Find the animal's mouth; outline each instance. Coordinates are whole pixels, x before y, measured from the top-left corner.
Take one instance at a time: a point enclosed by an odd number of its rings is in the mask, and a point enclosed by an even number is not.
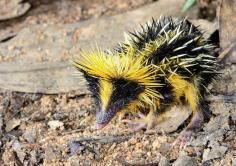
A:
[[[104,128],[107,124],[108,123],[96,123],[96,129],[100,129]]]
[[[111,108],[105,111],[103,110],[96,112],[96,127],[97,129],[101,129],[105,127],[110,121],[114,116],[116,112],[116,109],[111,109]]]

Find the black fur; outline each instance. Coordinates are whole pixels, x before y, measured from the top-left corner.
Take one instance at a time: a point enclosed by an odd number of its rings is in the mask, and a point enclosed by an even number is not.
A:
[[[126,105],[129,104],[130,101],[135,100],[138,96],[144,89],[144,87],[140,85],[136,82],[128,80],[122,78],[120,79],[113,80],[113,92],[110,99],[110,105],[111,105],[116,102],[120,100],[122,101],[121,106],[122,104],[122,107],[128,106]]]
[[[99,97],[99,79],[95,77],[91,76],[84,72],[83,73],[85,78],[88,83],[88,87],[91,92],[93,93],[94,97],[98,99]]]
[[[170,44],[167,44],[168,40],[164,43],[155,51],[149,56],[149,62],[157,65],[165,58],[169,59],[171,62],[170,58],[182,54],[188,54],[183,58],[195,58],[201,54],[213,55],[213,60],[216,60],[216,56],[214,59],[214,53],[213,49],[202,48],[196,51],[192,51],[192,49],[202,46],[206,45],[211,44],[211,41],[206,39],[205,41],[200,43],[199,41],[203,34],[199,29],[199,28],[195,26],[187,20],[179,19],[179,21],[182,21],[180,31],[183,31],[182,36]],[[160,21],[152,20],[151,24],[146,24],[146,27],[141,26],[142,28],[141,32],[130,33],[131,35],[133,44],[137,46],[138,50],[137,51],[144,49],[146,43],[149,43],[158,39],[160,35],[165,36],[164,32],[159,33],[166,25],[165,32],[174,31],[179,25],[179,23],[175,21],[170,17],[166,17]],[[204,92],[206,87],[215,79],[220,75],[216,72],[217,68],[216,64],[213,62],[207,62],[200,59],[195,61],[196,65],[188,67],[189,72],[186,69],[179,67],[176,73],[185,77],[189,80],[191,80],[193,76],[198,76],[201,80],[200,87],[201,92]],[[186,48],[176,51],[173,50],[182,46],[187,42],[191,40],[197,38],[195,37],[199,37],[188,45]],[[168,84],[168,82],[165,77],[157,78],[164,84]],[[125,44],[118,50],[125,52]],[[212,60],[212,58],[203,57],[207,60]],[[204,66],[210,66],[214,69],[210,69]],[[189,34],[190,27],[193,31]],[[207,71],[205,70],[212,71],[206,73],[203,71]]]

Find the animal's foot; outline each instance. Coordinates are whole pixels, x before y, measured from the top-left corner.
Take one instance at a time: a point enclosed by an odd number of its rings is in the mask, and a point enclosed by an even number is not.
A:
[[[138,113],[139,119],[133,120],[134,121],[130,120],[128,120],[126,119],[122,121],[126,123],[130,126],[131,126],[131,130],[134,132],[139,130],[144,129],[148,130],[152,128],[153,126],[155,121],[155,117],[154,113],[150,112],[146,117],[144,114],[140,113]]]
[[[178,145],[179,145],[180,149],[184,149],[189,145],[193,138],[195,134],[196,133],[200,130],[202,122],[203,122],[204,117],[202,111],[197,111],[199,112],[195,112],[192,118],[190,123],[189,124],[186,129],[181,132],[180,135],[173,144],[173,146]]]
[[[194,136],[195,132],[192,130],[185,130],[181,132],[179,136],[175,141],[172,146],[172,147],[176,145],[178,145],[180,149],[186,149],[186,148],[191,142]]]

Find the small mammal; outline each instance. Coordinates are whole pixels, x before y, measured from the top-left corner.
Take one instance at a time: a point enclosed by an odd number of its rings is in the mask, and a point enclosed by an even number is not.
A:
[[[133,122],[137,125],[136,129],[143,128],[150,129],[157,116],[157,113],[166,109],[174,105],[179,105],[188,104],[192,112],[192,117],[189,124],[181,134],[180,141],[185,142],[189,140],[193,133],[200,129],[204,117],[203,113],[204,95],[207,91],[207,86],[213,82],[219,75],[217,71],[218,67],[216,59],[213,53],[214,46],[209,40],[204,38],[203,34],[200,30],[187,20],[182,18],[175,19],[168,17],[157,21],[154,20],[141,27],[141,31],[130,33],[129,38],[115,49],[110,51],[95,50],[83,51],[79,57],[74,59],[74,65],[78,70],[82,72],[88,83],[90,89],[96,98],[99,108],[96,114],[96,122],[99,129],[105,127],[112,118],[119,112],[128,110],[132,112],[145,112],[147,116],[143,116],[138,122]]]

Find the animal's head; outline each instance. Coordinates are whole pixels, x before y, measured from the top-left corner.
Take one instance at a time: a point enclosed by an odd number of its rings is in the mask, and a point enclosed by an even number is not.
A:
[[[157,82],[156,69],[153,65],[149,65],[145,62],[141,56],[131,56],[126,53],[121,53],[117,52],[113,53],[106,53],[100,50],[94,51],[82,52],[80,56],[74,59],[74,65],[77,69],[83,73],[88,83],[90,90],[94,95],[100,108],[96,112],[96,118],[97,128],[103,128],[114,116],[118,112],[125,109],[136,109],[142,107],[150,106],[154,106],[155,99],[161,97],[159,93],[155,89],[161,85]]]

